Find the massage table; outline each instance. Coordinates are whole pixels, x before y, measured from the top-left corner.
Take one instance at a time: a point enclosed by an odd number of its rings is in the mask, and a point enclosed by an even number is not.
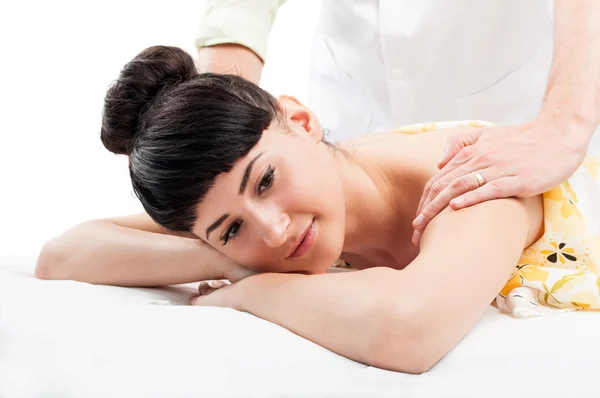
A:
[[[263,398],[280,397],[391,397],[436,398],[600,397],[600,313],[573,313],[526,319],[514,319],[491,306],[467,336],[429,372],[419,375],[398,373],[367,366],[338,355],[270,322],[232,309],[188,306],[186,302],[198,284],[156,288],[126,288],[67,281],[45,281],[34,278],[35,257],[2,256],[0,260],[0,398],[49,397],[72,398],[93,397],[157,397]]]

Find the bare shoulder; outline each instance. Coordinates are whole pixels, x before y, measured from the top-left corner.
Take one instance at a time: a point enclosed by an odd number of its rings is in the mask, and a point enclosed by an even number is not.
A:
[[[456,211],[448,207],[432,220],[425,230],[421,243],[422,252],[430,251],[437,254],[443,245],[442,253],[465,249],[464,244],[471,247],[489,247],[487,253],[510,239],[522,239],[517,246],[517,249],[522,250],[532,244],[540,238],[544,231],[544,224],[542,194],[527,198],[506,198],[487,201],[467,208]]]
[[[361,136],[340,143],[340,147],[363,158],[371,159],[377,163],[385,172],[405,179],[408,173],[416,178],[428,180],[438,171],[437,164],[444,150],[448,138],[454,135],[463,133],[473,128],[467,127],[458,128],[448,128],[417,134],[408,134],[396,132],[374,133]]]
[[[473,129],[472,127],[461,127],[457,128],[447,128],[419,134],[406,134],[394,132],[370,134],[345,142],[343,147],[374,161],[395,184],[402,188],[402,194],[415,200],[417,205],[424,187],[428,180],[438,172],[437,164],[442,155],[448,139],[454,135],[461,134]],[[435,222],[450,222],[451,230],[459,227],[465,220],[467,213],[478,213],[473,220],[482,214],[505,214],[509,216],[512,211],[518,213],[518,209],[524,210],[527,215],[527,229],[526,244],[529,245],[538,239],[543,230],[543,209],[541,195],[530,198],[488,202],[454,215],[440,215]],[[448,208],[442,214],[455,212]]]

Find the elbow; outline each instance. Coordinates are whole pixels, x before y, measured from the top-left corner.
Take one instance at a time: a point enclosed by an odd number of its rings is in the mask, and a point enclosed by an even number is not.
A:
[[[64,253],[59,244],[55,240],[51,240],[44,245],[39,253],[34,273],[34,276],[39,279],[48,280],[66,279],[63,274],[65,273],[60,270],[64,270],[65,258]]]
[[[97,230],[98,221],[86,221],[74,227],[62,234],[46,242],[41,249],[37,261],[34,276],[39,279],[50,280],[78,280],[77,278],[81,277],[81,267],[76,265],[84,264],[90,256],[85,253],[89,251],[89,236],[94,234]]]
[[[425,327],[426,323],[421,314],[408,313],[404,311],[387,311],[382,316],[378,332],[371,345],[370,356],[370,364],[375,367],[404,373],[417,374],[427,373],[442,357],[435,349]]]

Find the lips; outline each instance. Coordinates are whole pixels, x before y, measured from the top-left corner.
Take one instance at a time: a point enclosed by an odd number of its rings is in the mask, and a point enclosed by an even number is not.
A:
[[[294,258],[300,257],[303,255],[311,248],[314,242],[315,235],[316,229],[314,217],[311,223],[303,232],[300,236],[297,242],[294,246],[292,253],[287,257]]]

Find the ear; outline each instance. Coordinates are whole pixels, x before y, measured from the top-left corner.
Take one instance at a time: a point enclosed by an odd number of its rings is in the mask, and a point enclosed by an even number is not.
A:
[[[323,138],[323,134],[321,126],[315,114],[294,97],[283,95],[278,98],[279,106],[287,122],[292,128],[294,131],[298,131],[307,135],[316,142],[320,142]]]

